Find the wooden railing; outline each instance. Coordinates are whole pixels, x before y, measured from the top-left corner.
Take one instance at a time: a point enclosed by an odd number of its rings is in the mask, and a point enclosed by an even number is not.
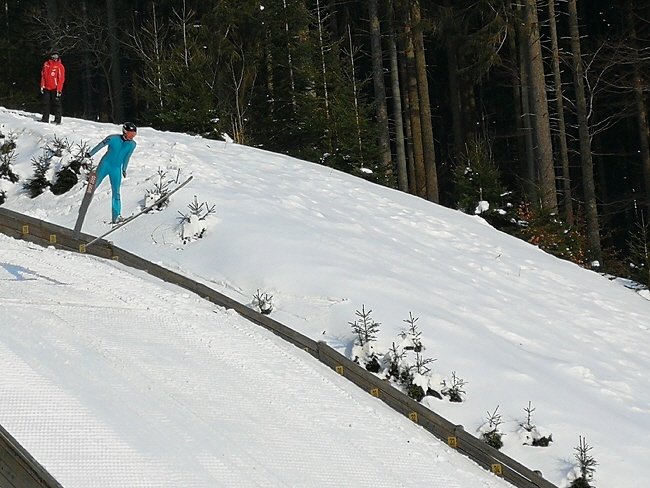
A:
[[[0,425],[0,487],[5,488],[63,488],[29,453]]]

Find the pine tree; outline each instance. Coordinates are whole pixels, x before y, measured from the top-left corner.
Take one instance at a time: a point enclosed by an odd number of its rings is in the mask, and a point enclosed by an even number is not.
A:
[[[650,288],[650,224],[644,225],[639,223],[637,226],[637,232],[632,237],[629,242],[631,275],[634,280],[647,288]]]
[[[365,305],[362,305],[361,311],[357,310],[355,313],[359,319],[349,323],[352,328],[352,330],[357,336],[359,345],[362,346],[368,343],[376,340],[376,337],[379,330],[380,323],[375,322],[371,317],[372,310],[365,311]]]

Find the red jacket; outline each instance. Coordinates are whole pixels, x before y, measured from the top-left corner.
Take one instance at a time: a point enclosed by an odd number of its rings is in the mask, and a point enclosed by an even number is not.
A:
[[[65,69],[60,59],[56,60],[49,59],[44,63],[41,74],[41,82],[40,84],[41,88],[48,90],[55,90],[60,94],[62,91],[65,79]]]

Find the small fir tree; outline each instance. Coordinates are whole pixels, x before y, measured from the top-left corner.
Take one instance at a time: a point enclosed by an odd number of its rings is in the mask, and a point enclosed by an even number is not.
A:
[[[379,329],[380,323],[374,321],[371,317],[372,310],[365,311],[365,305],[362,305],[362,310],[355,311],[358,319],[349,323],[354,333],[357,337],[356,344],[353,350],[354,361],[363,364],[367,370],[374,373],[378,373],[382,368],[381,363],[374,348],[374,343]]]
[[[488,141],[480,135],[473,134],[468,142],[460,164],[455,168],[453,176],[456,192],[456,204],[458,209],[468,214],[480,214],[489,221],[491,214],[495,217],[500,216],[499,212],[503,212],[504,198],[508,193],[500,181],[501,177]]]
[[[43,193],[50,185],[50,183],[46,177],[51,165],[50,159],[44,155],[32,158],[32,165],[34,169],[34,175],[24,183],[23,187],[28,193],[31,198],[35,198]]]
[[[400,333],[400,336],[404,339],[406,343],[404,347],[405,350],[412,350],[418,353],[425,349],[421,340],[421,333],[418,329],[416,324],[420,317],[414,317],[410,311],[409,313],[409,318],[402,321],[408,324],[408,329]]]
[[[157,172],[158,179],[154,184],[154,188],[151,190],[147,189],[145,195],[145,206],[151,205],[158,200],[168,194],[170,190],[169,187],[174,180],[167,179],[167,172],[160,167]],[[168,204],[170,200],[165,199],[154,208],[156,210],[163,210]],[[178,182],[178,176],[176,180]]]
[[[184,244],[188,243],[188,242],[202,238],[207,229],[206,217],[216,212],[216,205],[210,206],[205,202],[199,203],[195,194],[193,203],[187,205],[191,212],[184,214],[179,211],[181,227],[181,238]]]
[[[400,378],[402,363],[406,355],[406,351],[400,350],[399,344],[398,346],[394,341],[392,345],[387,354],[387,359],[388,367],[386,373],[388,379],[392,378],[392,379],[396,381],[400,381]]]
[[[17,136],[14,132],[10,133],[6,136],[0,131],[0,154],[6,154],[11,152],[15,150],[17,146],[16,142]]]
[[[441,391],[441,394],[449,397],[449,402],[461,403],[466,392],[462,389],[467,383],[466,381],[456,375],[455,370],[452,374],[452,378],[449,386],[445,386]]]
[[[365,311],[365,305],[362,305],[362,310],[354,311],[358,318],[358,319],[353,322],[349,322],[349,324],[352,328],[352,330],[356,335],[360,346],[362,346],[369,342],[376,340],[376,337],[379,330],[380,323],[374,321],[371,317],[372,310]]]
[[[499,430],[499,426],[503,423],[502,418],[498,411],[499,406],[498,405],[492,413],[488,412],[488,420],[481,429],[482,430],[481,439],[487,444],[499,450],[503,446],[502,435],[503,435]]]
[[[19,180],[19,176],[14,173],[12,169],[12,165],[17,157],[13,148],[11,151],[5,152],[0,152],[0,179],[5,179],[13,183],[17,183]]]
[[[629,258],[631,271],[630,270],[631,278],[646,288],[650,288],[650,224],[646,225],[639,222],[637,231],[632,237],[629,242],[630,254]]]
[[[63,157],[64,153],[70,152],[71,145],[66,138],[60,138],[54,135],[53,139],[47,142],[45,146],[45,150],[49,158],[54,157]]]
[[[273,309],[273,305],[272,300],[273,296],[266,293],[262,294],[258,288],[256,293],[253,297],[253,306],[259,310],[263,315],[269,315]]]
[[[523,423],[519,423],[525,437],[524,441],[524,445],[531,445],[537,447],[547,447],[552,441],[552,434],[545,436],[539,433],[538,429],[532,422],[532,414],[536,409],[532,407],[530,400],[527,407],[523,409],[526,413],[526,421]]]
[[[595,472],[595,468],[598,464],[590,453],[592,446],[590,446],[586,443],[586,439],[581,436],[579,438],[579,446],[573,449],[577,452],[574,455],[578,463],[577,466],[581,475],[571,483],[570,488],[592,488],[590,483],[592,480]]]

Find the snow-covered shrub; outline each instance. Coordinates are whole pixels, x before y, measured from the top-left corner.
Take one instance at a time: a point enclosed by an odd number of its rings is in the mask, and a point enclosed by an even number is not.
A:
[[[352,352],[353,360],[359,364],[363,365],[368,371],[378,373],[381,369],[381,364],[374,346],[380,323],[374,321],[371,317],[372,310],[365,311],[365,305],[362,305],[362,310],[354,311],[358,318],[354,321],[349,323],[353,332],[357,337]]]
[[[11,152],[15,150],[17,146],[16,142],[17,136],[15,133],[11,132],[6,136],[0,131],[0,154],[6,154]]]
[[[366,342],[363,346],[355,345],[352,350],[353,360],[359,364],[364,365],[367,371],[374,373],[379,373],[382,368],[382,364],[378,357],[378,353],[376,350],[376,343],[371,341],[372,342]]]
[[[17,183],[19,180],[19,176],[14,173],[12,169],[12,165],[17,157],[13,149],[7,152],[0,151],[0,179],[4,179],[9,181],[12,183]]]
[[[499,450],[503,445],[502,436],[504,434],[499,431],[499,427],[502,423],[501,415],[498,412],[498,405],[492,413],[488,412],[488,419],[478,430],[481,440],[487,444]]]
[[[34,169],[34,175],[23,184],[23,187],[28,193],[31,198],[35,198],[44,192],[51,184],[48,178],[48,173],[51,166],[51,159],[45,154],[37,158],[36,157],[32,158],[32,165]]]
[[[88,174],[93,170],[93,161],[86,157],[89,149],[86,143],[75,144],[71,146],[66,144],[60,143],[56,146],[56,150],[66,151],[66,153],[60,152],[62,155],[59,162],[59,168],[54,174],[50,188],[51,192],[56,195],[60,195],[69,191],[78,183],[82,170]]]
[[[425,349],[421,339],[421,331],[419,331],[417,325],[418,317],[414,317],[409,311],[409,318],[403,321],[408,324],[408,329],[399,333],[402,339],[402,343],[401,347],[406,351],[412,351],[415,357],[413,362],[407,366],[408,371],[401,375],[402,381],[409,396],[417,401],[421,401],[426,396],[433,396],[440,399],[442,397],[440,393],[440,382],[432,376],[439,377],[432,374],[429,365],[437,359],[431,358],[426,358],[423,353]]]
[[[441,399],[446,396],[452,402],[462,402],[465,394],[463,387],[467,384],[453,372],[451,380],[432,370],[430,366],[436,359],[424,356],[425,349],[417,324],[418,318],[409,313],[409,318],[403,321],[408,324],[408,328],[400,333],[401,343],[397,344],[393,342],[391,348],[386,352],[377,350],[376,337],[381,324],[373,320],[371,316],[372,310],[365,311],[365,304],[360,311],[356,311],[357,319],[353,322],[348,322],[356,336],[350,359],[365,367],[369,371],[377,374],[418,402],[427,397],[433,397]]]
[[[47,141],[45,146],[45,150],[49,157],[63,157],[65,153],[69,153],[71,148],[70,144],[66,138],[60,139],[55,134],[51,141]]]
[[[176,180],[168,179],[167,172],[159,168],[157,172],[157,181],[154,182],[154,188],[151,190],[147,189],[145,195],[145,207],[149,207],[165,196],[170,192],[170,186],[173,182],[177,182],[181,172],[178,173]],[[162,210],[168,205],[169,201],[167,198],[155,205],[154,210]]]
[[[17,146],[15,141],[17,137],[14,133],[11,133],[6,136],[0,131],[0,179],[5,179],[12,183],[17,183],[20,178],[13,172],[12,165],[17,157],[15,150]],[[0,204],[4,203],[7,194],[4,191],[1,199]]]
[[[400,381],[401,372],[407,368],[404,363],[404,359],[406,355],[406,351],[400,350],[400,346],[393,342],[391,347],[384,357],[384,362],[387,366],[385,372],[385,378],[396,382]]]
[[[532,412],[537,409],[531,407],[531,402],[529,401],[528,407],[524,409],[527,414],[526,421],[519,424],[520,426],[518,433],[523,445],[528,445],[538,447],[547,447],[552,441],[552,433],[541,432],[539,428],[532,423]]]
[[[586,443],[586,439],[581,436],[579,436],[579,446],[573,449],[577,452],[574,455],[577,461],[574,474],[576,477],[570,485],[570,488],[592,488],[591,482],[595,472],[595,468],[598,464],[590,453],[593,448]]]
[[[443,386],[440,393],[445,396],[449,397],[449,401],[452,402],[461,403],[466,392],[462,388],[468,383],[457,376],[455,370],[452,374],[451,381],[445,379],[441,381]]]
[[[273,305],[272,300],[273,296],[265,293],[261,294],[259,288],[256,293],[253,297],[252,303],[253,307],[257,308],[260,313],[267,315],[271,313],[273,309]]]
[[[78,180],[77,174],[70,168],[66,167],[67,168],[62,168],[56,172],[54,181],[50,187],[51,192],[55,195],[60,195],[68,191],[77,184]]]
[[[199,204],[195,195],[194,198],[194,202],[188,205],[190,212],[187,214],[181,214],[181,238],[184,244],[202,237],[207,229],[207,225],[206,218],[215,212],[215,207],[214,205],[210,207],[206,202]]]
[[[374,321],[371,317],[372,310],[365,311],[365,305],[362,305],[362,310],[354,311],[358,318],[353,322],[348,322],[352,329],[353,333],[357,335],[358,345],[362,346],[366,343],[376,340],[377,333],[379,330],[380,323]]]
[[[415,351],[417,353],[421,352],[424,348],[421,341],[421,332],[417,328],[416,322],[419,320],[419,317],[414,317],[410,311],[409,314],[409,318],[403,321],[409,325],[407,330],[401,332],[400,335],[402,337],[403,341],[402,345],[403,349]]]
[[[70,190],[78,183],[79,177],[83,170],[89,173],[92,169],[92,161],[85,156],[89,150],[85,143],[71,145],[66,139],[59,139],[55,136],[53,141],[48,141],[43,150],[43,154],[37,158],[33,158],[32,163],[34,174],[23,186],[32,198],[39,197],[48,187],[54,195],[60,195]]]

